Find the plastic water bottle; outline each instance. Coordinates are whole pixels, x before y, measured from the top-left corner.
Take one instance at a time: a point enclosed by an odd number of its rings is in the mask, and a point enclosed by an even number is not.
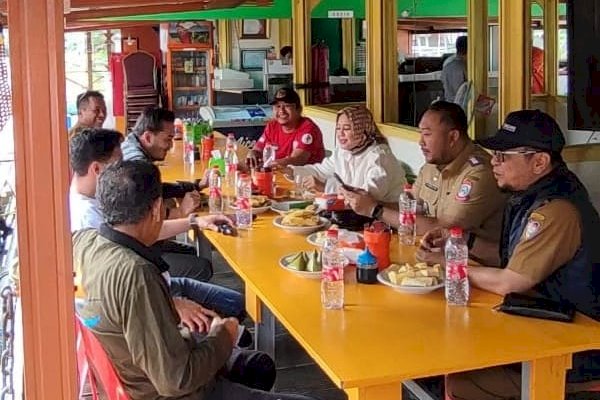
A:
[[[469,298],[469,283],[467,274],[468,254],[468,248],[466,242],[463,238],[463,233],[461,228],[457,227],[450,228],[450,237],[447,239],[445,247],[445,269],[446,273],[445,288],[445,294],[448,305],[459,305],[463,306],[467,305]]]
[[[346,263],[346,259],[340,250],[338,243],[338,233],[337,229],[328,229],[325,241],[322,248],[322,267],[321,290],[321,301],[324,308],[329,309],[342,309],[344,304],[344,267]]]
[[[250,229],[252,226],[252,213],[251,196],[252,194],[251,179],[248,174],[240,174],[238,179],[237,188],[236,215],[237,227],[243,229]]]
[[[399,198],[399,224],[398,231],[401,245],[409,245],[411,246],[415,244],[416,232],[416,201],[411,192],[412,186],[409,184],[405,184],[402,192]]]
[[[221,214],[223,211],[223,205],[221,187],[221,178],[218,166],[214,166],[211,170],[209,177],[209,214]]]
[[[225,165],[225,176],[222,187],[223,190],[224,206],[226,208],[233,204],[235,199],[234,198],[236,190],[236,175],[238,163],[237,146],[233,133],[230,133],[227,138],[224,157]]]
[[[194,164],[195,160],[195,153],[194,155],[195,147],[193,129],[191,124],[187,120],[185,124],[184,137],[184,163],[190,164]]]

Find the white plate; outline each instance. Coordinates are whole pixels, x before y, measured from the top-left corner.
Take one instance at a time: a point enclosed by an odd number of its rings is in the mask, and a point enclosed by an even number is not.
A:
[[[252,214],[255,215],[261,214],[271,209],[271,206],[269,205],[265,206],[259,207],[252,207]],[[232,206],[230,206],[231,209],[236,210],[237,208],[238,207]]]
[[[320,222],[319,224],[312,226],[291,226],[280,224],[284,216],[280,216],[273,219],[273,224],[277,227],[291,233],[304,234],[309,234],[318,230],[320,230],[327,226],[329,222],[326,218],[321,217],[319,218]]]
[[[325,239],[326,231],[316,232],[311,234],[307,238],[308,243],[314,246],[321,247]],[[353,235],[358,238],[362,241],[364,241],[363,235],[361,233],[348,231],[344,229],[340,229],[338,233],[339,237],[343,239],[348,236]]]
[[[396,285],[389,281],[387,277],[387,271],[385,270],[378,273],[377,278],[378,281],[383,284],[390,287],[399,292],[413,294],[426,294],[434,291],[444,287],[444,282],[437,285],[425,287],[409,286]]]
[[[346,247],[341,249],[343,254],[348,260],[349,263],[355,265],[357,264],[357,259],[360,253],[361,253],[365,250],[353,248],[351,248]]]
[[[278,202],[272,199],[271,206],[271,210],[281,214],[297,209],[302,209],[311,204],[312,202],[309,200],[302,200],[284,201]],[[295,204],[307,204],[303,207],[299,208],[290,208],[290,206]]]
[[[295,274],[306,278],[315,279],[321,279],[321,271],[316,272],[306,271],[299,271],[295,269],[289,267],[289,259],[294,256],[298,254],[298,252],[290,254],[283,257],[279,260],[279,264],[282,268]]]

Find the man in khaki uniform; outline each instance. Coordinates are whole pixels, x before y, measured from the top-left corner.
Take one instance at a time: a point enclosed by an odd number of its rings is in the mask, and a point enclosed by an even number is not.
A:
[[[101,128],[106,118],[107,110],[104,97],[100,92],[90,90],[78,95],[77,100],[78,119],[76,124],[69,130],[68,134],[70,138],[79,133],[84,129],[89,128]]]
[[[532,292],[541,297],[573,305],[576,310],[600,321],[600,247],[596,244],[600,233],[600,219],[590,200],[586,188],[568,168],[560,156],[565,142],[560,128],[550,116],[538,110],[524,110],[509,114],[497,135],[482,141],[483,146],[494,150],[493,171],[499,187],[512,193],[504,211],[500,251],[501,268],[481,267],[469,268],[468,274],[471,285],[502,295],[514,292]],[[452,400],[496,400],[519,399],[521,394],[520,364],[449,375],[447,382],[447,393]],[[600,351],[574,353],[572,369],[567,372],[567,392],[581,392],[600,380]],[[439,231],[426,234],[423,246],[443,246],[443,236]]]
[[[422,168],[413,187],[413,193],[421,205],[417,219],[417,233],[421,234],[436,227],[444,227],[459,226],[470,232],[469,241],[472,246],[476,238],[498,242],[505,197],[498,188],[491,170],[490,157],[485,151],[470,140],[467,133],[468,124],[466,115],[458,105],[444,101],[440,101],[431,105],[423,116],[419,124],[421,136],[420,145],[427,163]],[[379,203],[362,191],[355,192],[343,191],[346,200],[356,213],[380,219],[393,226],[398,226],[399,217],[396,204],[384,205]]]

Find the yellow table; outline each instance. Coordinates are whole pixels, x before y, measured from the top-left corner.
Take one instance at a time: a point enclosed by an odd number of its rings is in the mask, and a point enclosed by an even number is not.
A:
[[[289,234],[274,227],[270,216],[259,216],[251,231],[242,231],[236,239],[207,231],[206,236],[246,283],[247,310],[256,321],[261,319],[261,302],[265,305],[316,361],[337,386],[345,390],[350,399],[381,400],[400,398],[400,383],[405,380],[469,370],[517,362],[527,362],[524,369],[524,399],[549,400],[564,398],[565,369],[569,369],[573,352],[600,348],[600,323],[578,314],[574,323],[569,324],[511,316],[493,311],[492,307],[500,302],[501,297],[474,289],[469,307],[450,307],[445,304],[443,289],[428,295],[412,295],[399,293],[381,285],[361,285],[351,282],[346,285],[344,310],[324,310],[320,305],[320,281],[302,278],[279,267],[278,259],[291,252],[311,248],[303,236]],[[392,250],[392,261],[414,261],[414,248],[399,248],[396,242]]]
[[[312,248],[303,236],[286,233],[272,225],[273,214],[268,213],[258,217],[250,231],[239,231],[239,237],[226,236],[212,232],[205,232],[206,236],[244,281],[246,288],[246,306],[250,315],[258,322],[262,321],[264,311],[268,308],[328,375],[336,385],[346,391],[350,400],[391,400],[401,398],[401,381],[518,362],[524,362],[523,399],[540,400],[558,400],[564,398],[565,372],[571,366],[571,353],[600,348],[600,323],[578,314],[574,323],[569,324],[511,316],[493,311],[492,307],[502,301],[499,296],[473,289],[469,307],[446,307],[443,290],[426,295],[412,295],[399,293],[381,285],[360,285],[350,281],[345,286],[345,310],[324,310],[320,303],[320,284],[318,280],[305,279],[279,267],[278,260],[288,253]],[[391,261],[414,261],[414,247],[401,247],[393,240]],[[182,172],[174,169],[163,176]]]

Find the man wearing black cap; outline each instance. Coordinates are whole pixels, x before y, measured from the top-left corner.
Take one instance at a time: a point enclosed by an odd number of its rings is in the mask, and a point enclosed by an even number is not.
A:
[[[513,292],[535,291],[538,295],[557,301],[571,303],[578,311],[600,321],[600,304],[597,299],[600,288],[600,247],[596,244],[600,233],[600,219],[589,198],[587,190],[575,175],[568,169],[560,155],[566,141],[560,128],[550,116],[538,110],[524,110],[510,113],[496,135],[481,141],[481,145],[493,151],[492,163],[494,175],[500,188],[513,193],[505,208],[500,249],[501,268],[477,267],[469,269],[469,280],[476,287],[503,295]],[[482,370],[448,376],[447,392],[452,399],[478,400],[495,399],[520,399],[520,365]],[[589,381],[600,379],[600,353],[596,351],[574,354],[572,368],[567,375],[567,392],[585,391]],[[432,234],[425,241],[431,243]]]
[[[318,126],[311,119],[301,116],[302,108],[299,96],[292,88],[281,88],[275,95],[273,102],[273,118],[267,125],[262,135],[255,145],[253,150],[249,152],[247,157],[253,165],[260,156],[266,145],[277,146],[275,160],[262,160],[273,167],[284,167],[288,165],[301,165],[318,163],[322,161],[325,155],[322,134]]]

